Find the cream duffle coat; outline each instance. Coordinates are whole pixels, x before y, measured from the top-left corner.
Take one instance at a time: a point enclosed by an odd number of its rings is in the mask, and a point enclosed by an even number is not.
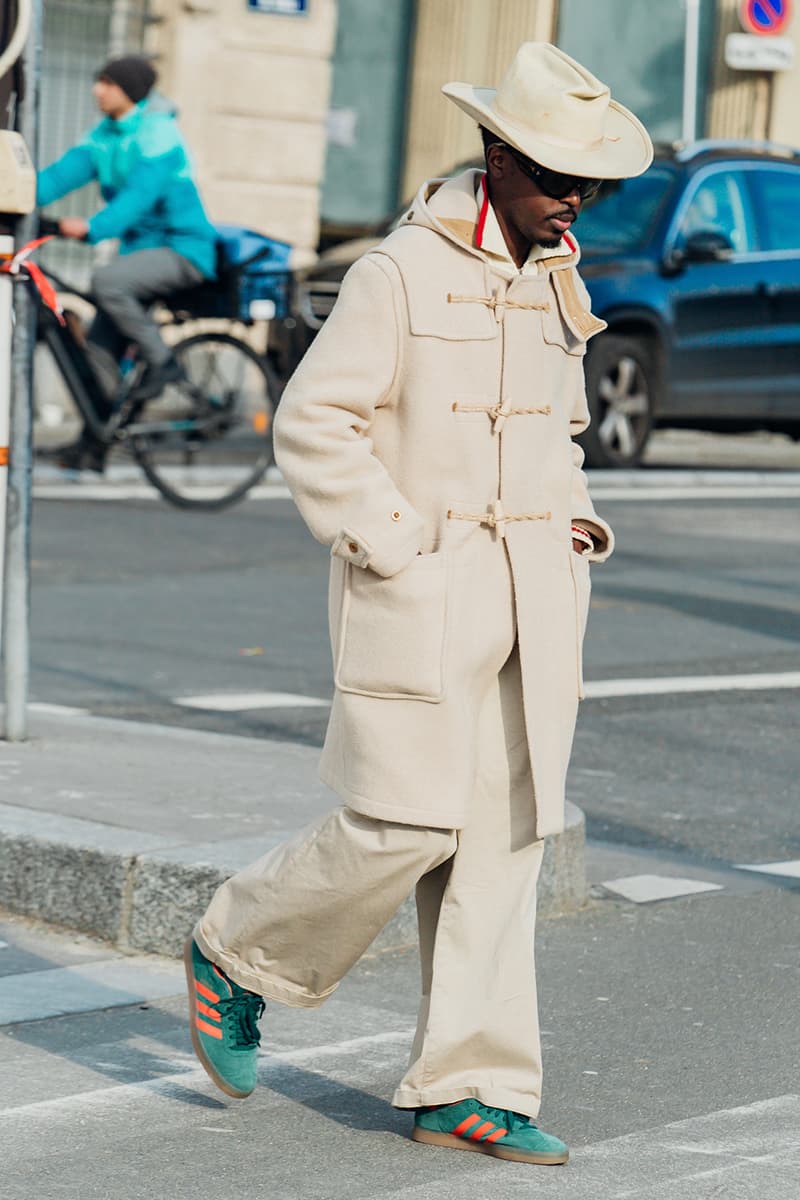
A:
[[[581,467],[584,452],[570,439],[588,425],[582,361],[587,338],[604,326],[589,311],[588,295],[575,269],[579,254],[542,258],[536,274],[505,280],[475,243],[477,173],[472,170],[450,181],[426,183],[398,228],[349,270],[331,314],[284,392],[274,427],[276,460],[313,535],[331,548],[330,619],[336,690],[319,773],[349,807],[365,815],[403,823],[459,829],[467,821],[474,778],[477,706],[449,681],[461,652],[450,618],[457,589],[474,589],[487,623],[510,593],[481,595],[499,575],[491,556],[507,555],[512,576],[522,680],[521,692],[534,786],[538,837],[563,829],[565,779],[582,685],[581,649],[589,603],[589,560],[605,560],[614,545],[611,530],[595,515]],[[597,550],[586,558],[572,551],[570,526],[573,519],[594,532]]]

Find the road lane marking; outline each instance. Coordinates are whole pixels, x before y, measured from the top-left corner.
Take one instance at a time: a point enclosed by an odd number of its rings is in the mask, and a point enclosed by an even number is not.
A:
[[[279,692],[255,692],[251,693],[219,693],[178,697],[173,700],[174,704],[184,707],[218,711],[233,712],[279,708],[326,708],[330,706],[330,701],[309,696]]]
[[[746,690],[772,690],[800,688],[800,671],[776,673],[690,676],[617,679],[585,682],[585,696],[589,699],[668,694]]]
[[[759,873],[769,874],[789,878],[800,878],[800,860],[791,860],[783,862],[777,862],[762,864],[734,864],[736,869]]]
[[[599,885],[610,893],[635,903],[640,904],[676,898],[718,890],[722,890],[722,885],[699,880],[676,878],[650,874],[643,874],[603,882]]]
[[[28,705],[29,711],[45,715],[50,715],[62,717],[72,717],[88,715],[90,710],[86,708],[53,704],[45,702],[32,702]]]
[[[800,486],[714,486],[666,487],[607,487],[600,485],[590,488],[592,499],[606,502],[619,501],[656,501],[713,500],[745,500],[794,499],[800,497]]]
[[[140,500],[154,502],[163,500],[161,494],[153,487],[147,483],[114,484],[94,483],[90,484],[76,483],[33,484],[33,498],[39,500],[78,501],[113,501]],[[272,484],[254,486],[247,494],[246,499],[252,501],[291,500],[291,493],[285,485]],[[216,498],[220,492],[216,487],[198,487],[192,490],[195,499]]]
[[[800,689],[800,671],[793,672],[590,680],[585,682],[585,698],[591,700],[641,696],[733,691],[760,691]],[[237,712],[293,708],[327,708],[331,701],[319,698],[280,692],[257,692],[253,693],[217,693],[173,698],[171,702],[180,707],[225,712]],[[174,726],[143,722],[125,718],[106,718],[88,709],[33,701],[29,706],[30,712],[64,718],[86,717],[98,721],[112,721],[121,727],[133,725],[151,730],[155,734],[160,731],[173,730]]]
[[[173,1053],[161,1060],[165,1067],[182,1066],[178,1071],[128,1084],[116,1084],[83,1092],[10,1106],[0,1110],[0,1126],[19,1120],[21,1131],[30,1132],[32,1121],[39,1117],[43,1118],[45,1128],[58,1117],[67,1118],[77,1110],[95,1108],[106,1110],[115,1105],[126,1105],[159,1097],[185,1099],[186,1087],[194,1087],[217,1096],[216,1089],[193,1055],[178,1056]],[[369,1048],[398,1045],[408,1048],[415,1032],[412,1027],[361,1036],[337,1042],[274,1053],[260,1052],[259,1057],[259,1083],[269,1089],[271,1075],[281,1073],[282,1068],[302,1065],[315,1074],[325,1074],[316,1067],[321,1060],[362,1053]]]

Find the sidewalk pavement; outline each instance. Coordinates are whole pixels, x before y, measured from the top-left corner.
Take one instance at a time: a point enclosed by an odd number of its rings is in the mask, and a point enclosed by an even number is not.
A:
[[[333,807],[337,798],[317,779],[318,750],[299,745],[79,715],[40,711],[32,714],[30,741],[0,746],[0,907],[104,938],[124,950],[179,955],[186,936],[221,881]],[[585,902],[584,823],[581,811],[571,805],[566,832],[548,841],[539,892],[540,911],[545,914],[575,910]],[[417,919],[409,899],[372,945],[380,950],[414,944]]]

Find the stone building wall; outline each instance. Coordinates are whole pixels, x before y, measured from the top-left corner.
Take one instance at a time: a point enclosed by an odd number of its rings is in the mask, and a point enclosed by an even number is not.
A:
[[[308,15],[286,16],[247,10],[243,0],[154,0],[152,8],[160,20],[151,27],[150,48],[158,54],[162,88],[179,106],[181,126],[192,149],[204,198],[212,220],[246,225],[292,243],[301,251],[316,247],[319,223],[319,191],[325,163],[326,123],[331,82],[330,60],[335,40],[336,0],[312,0]]]

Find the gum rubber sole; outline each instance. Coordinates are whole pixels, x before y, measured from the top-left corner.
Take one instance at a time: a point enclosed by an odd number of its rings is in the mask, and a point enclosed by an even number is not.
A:
[[[514,1148],[504,1147],[496,1143],[473,1141],[445,1133],[427,1130],[421,1127],[415,1126],[410,1137],[416,1142],[463,1151],[480,1153],[497,1158],[511,1161],[522,1162],[534,1165],[562,1165],[567,1163],[569,1158],[568,1151],[563,1154],[529,1153]]]
[[[243,1099],[251,1095],[251,1091],[245,1092],[235,1088],[220,1075],[207,1055],[202,1045],[195,1023],[197,1013],[196,1006],[196,979],[193,967],[192,953],[193,939],[190,935],[185,944],[183,957],[187,980],[189,1007],[190,1030],[193,1047],[197,1058],[208,1075],[217,1087],[227,1095],[236,1099]]]

